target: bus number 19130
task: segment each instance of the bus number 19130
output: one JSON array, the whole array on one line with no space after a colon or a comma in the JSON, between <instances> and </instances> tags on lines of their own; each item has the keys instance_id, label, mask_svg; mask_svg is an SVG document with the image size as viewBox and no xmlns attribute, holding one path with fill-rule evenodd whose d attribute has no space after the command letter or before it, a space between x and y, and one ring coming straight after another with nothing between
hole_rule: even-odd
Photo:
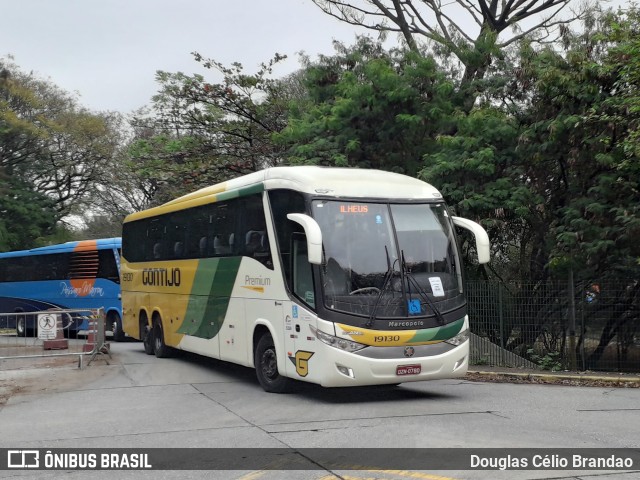
<instances>
[{"instance_id":1,"label":"bus number 19130","mask_svg":"<svg viewBox=\"0 0 640 480\"><path fill-rule=\"evenodd\" d=\"M385 335L381 336L375 336L374 338L374 342L376 343L391 342L399 342L400 340L400 336L398 335Z\"/></svg>"}]
</instances>

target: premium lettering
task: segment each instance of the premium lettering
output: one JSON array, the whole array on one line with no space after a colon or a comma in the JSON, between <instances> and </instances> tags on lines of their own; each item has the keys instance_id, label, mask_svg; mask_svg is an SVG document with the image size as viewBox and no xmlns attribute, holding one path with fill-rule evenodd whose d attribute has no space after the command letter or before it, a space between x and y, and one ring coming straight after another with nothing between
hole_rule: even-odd
<instances>
[{"instance_id":1,"label":"premium lettering","mask_svg":"<svg viewBox=\"0 0 640 480\"><path fill-rule=\"evenodd\" d=\"M270 286L271 284L271 279L267 277L268 278L264 278L260 276L258 277L252 277L246 274L245 279L245 286Z\"/></svg>"}]
</instances>

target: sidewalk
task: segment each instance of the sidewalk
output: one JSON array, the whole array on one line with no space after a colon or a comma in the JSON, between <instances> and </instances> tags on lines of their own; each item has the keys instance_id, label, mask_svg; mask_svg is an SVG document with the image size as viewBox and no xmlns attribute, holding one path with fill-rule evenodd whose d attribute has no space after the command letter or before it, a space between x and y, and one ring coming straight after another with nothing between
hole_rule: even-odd
<instances>
[{"instance_id":1,"label":"sidewalk","mask_svg":"<svg viewBox=\"0 0 640 480\"><path fill-rule=\"evenodd\" d=\"M555 372L544 370L487 366L488 365L470 365L468 371L467 378L474 381L536 383L593 386L609 386L633 388L640 388L640 374L634 374L614 372L577 372L563 371Z\"/></svg>"}]
</instances>

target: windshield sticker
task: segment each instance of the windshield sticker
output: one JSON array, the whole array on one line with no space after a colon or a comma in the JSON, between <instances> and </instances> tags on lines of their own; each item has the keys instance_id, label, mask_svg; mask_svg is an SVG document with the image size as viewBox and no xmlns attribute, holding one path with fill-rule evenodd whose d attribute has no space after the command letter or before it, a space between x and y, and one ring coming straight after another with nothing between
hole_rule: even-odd
<instances>
[{"instance_id":1,"label":"windshield sticker","mask_svg":"<svg viewBox=\"0 0 640 480\"><path fill-rule=\"evenodd\" d=\"M408 310L410 315L419 315L421 312L421 307L420 300L416 299L410 299L412 300L408 300Z\"/></svg>"},{"instance_id":2,"label":"windshield sticker","mask_svg":"<svg viewBox=\"0 0 640 480\"><path fill-rule=\"evenodd\" d=\"M430 277L429 279L434 297L444 297L445 295L441 278L437 277Z\"/></svg>"},{"instance_id":3,"label":"windshield sticker","mask_svg":"<svg viewBox=\"0 0 640 480\"><path fill-rule=\"evenodd\" d=\"M382 218L382 216L380 215L376 215L375 220L376 218L376 224L381 224L383 223Z\"/></svg>"}]
</instances>

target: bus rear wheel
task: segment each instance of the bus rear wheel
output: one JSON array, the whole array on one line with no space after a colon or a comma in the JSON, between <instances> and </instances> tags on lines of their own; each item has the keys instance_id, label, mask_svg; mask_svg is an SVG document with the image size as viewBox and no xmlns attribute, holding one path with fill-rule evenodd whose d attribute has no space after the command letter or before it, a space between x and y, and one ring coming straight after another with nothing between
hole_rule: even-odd
<instances>
[{"instance_id":1,"label":"bus rear wheel","mask_svg":"<svg viewBox=\"0 0 640 480\"><path fill-rule=\"evenodd\" d=\"M26 325L26 316L22 315L16 317L16 335L19 337L25 337L26 335L27 330Z\"/></svg>"},{"instance_id":2,"label":"bus rear wheel","mask_svg":"<svg viewBox=\"0 0 640 480\"><path fill-rule=\"evenodd\" d=\"M139 330L140 334L140 338L143 342L144 350L147 355L154 355L153 338L153 331L149 325L147 319L146 315L141 311L140 317Z\"/></svg>"},{"instance_id":3,"label":"bus rear wheel","mask_svg":"<svg viewBox=\"0 0 640 480\"><path fill-rule=\"evenodd\" d=\"M258 381L265 391L273 393L287 393L291 388L292 380L280 375L277 366L277 357L273 339L269 333L265 333L258 342L254 356L254 362Z\"/></svg>"},{"instance_id":4,"label":"bus rear wheel","mask_svg":"<svg viewBox=\"0 0 640 480\"><path fill-rule=\"evenodd\" d=\"M156 318L154 322L153 333L153 346L156 357L161 358L166 358L172 356L172 348L166 345L164 338L161 320L160 318Z\"/></svg>"}]
</instances>

